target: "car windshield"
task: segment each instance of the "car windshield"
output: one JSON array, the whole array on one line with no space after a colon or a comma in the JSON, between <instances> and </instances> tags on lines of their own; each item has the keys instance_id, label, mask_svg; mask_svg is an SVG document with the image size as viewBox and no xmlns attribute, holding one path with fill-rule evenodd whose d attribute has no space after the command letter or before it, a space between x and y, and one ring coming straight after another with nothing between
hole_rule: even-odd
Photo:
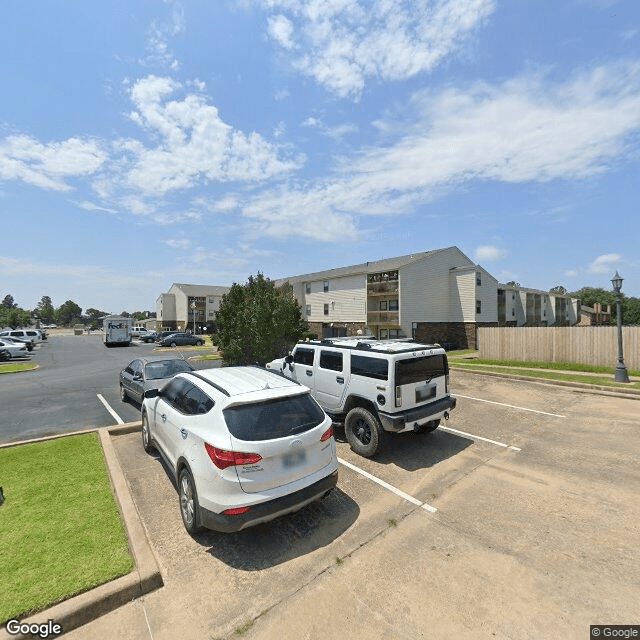
<instances>
[{"instance_id":1,"label":"car windshield","mask_svg":"<svg viewBox=\"0 0 640 640\"><path fill-rule=\"evenodd\" d=\"M145 367L145 375L147 380L152 380L168 378L172 377L178 373L191 371L193 370L191 366L183 360L179 359L173 359L171 360L160 361L149 363Z\"/></svg>"},{"instance_id":2,"label":"car windshield","mask_svg":"<svg viewBox=\"0 0 640 640\"><path fill-rule=\"evenodd\" d=\"M308 393L305 394L262 402L235 406L225 409L223 414L229 430L232 435L239 440L252 441L258 441L283 438L302 433L320 425L324 419L324 412Z\"/></svg>"}]
</instances>

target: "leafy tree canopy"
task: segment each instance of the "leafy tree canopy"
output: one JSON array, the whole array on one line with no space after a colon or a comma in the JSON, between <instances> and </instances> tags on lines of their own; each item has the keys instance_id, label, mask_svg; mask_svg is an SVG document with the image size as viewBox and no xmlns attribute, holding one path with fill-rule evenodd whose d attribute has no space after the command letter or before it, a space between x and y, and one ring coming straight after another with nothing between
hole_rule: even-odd
<instances>
[{"instance_id":1,"label":"leafy tree canopy","mask_svg":"<svg viewBox=\"0 0 640 640\"><path fill-rule=\"evenodd\" d=\"M34 315L37 316L40 321L44 323L50 323L54 320L55 316L55 310L51 298L48 296L43 296L34 311Z\"/></svg>"},{"instance_id":2,"label":"leafy tree canopy","mask_svg":"<svg viewBox=\"0 0 640 640\"><path fill-rule=\"evenodd\" d=\"M65 325L70 325L80 321L82 314L82 309L75 302L68 300L56 310L56 317L58 324Z\"/></svg>"},{"instance_id":3,"label":"leafy tree canopy","mask_svg":"<svg viewBox=\"0 0 640 640\"><path fill-rule=\"evenodd\" d=\"M223 296L216 318L218 331L215 335L216 342L223 353L225 363L232 365L257 363L263 365L267 362L283 354L307 332L307 324L302 318L301 308L293 295L291 287L286 285L277 289L274 283L259 272L256 277L250 276L247 283L242 285L234 283L228 293Z\"/></svg>"},{"instance_id":4,"label":"leafy tree canopy","mask_svg":"<svg viewBox=\"0 0 640 640\"><path fill-rule=\"evenodd\" d=\"M549 293L554 294L561 295L565 295L567 294L567 290L564 286L560 285L555 286L549 290Z\"/></svg>"},{"instance_id":5,"label":"leafy tree canopy","mask_svg":"<svg viewBox=\"0 0 640 640\"><path fill-rule=\"evenodd\" d=\"M4 298L0 306L4 308L10 309L17 308L17 305L12 295L8 294Z\"/></svg>"},{"instance_id":6,"label":"leafy tree canopy","mask_svg":"<svg viewBox=\"0 0 640 640\"><path fill-rule=\"evenodd\" d=\"M0 328L7 327L14 329L21 327L28 326L31 324L31 316L30 312L17 307L5 307L4 305L0 305Z\"/></svg>"}]
</instances>

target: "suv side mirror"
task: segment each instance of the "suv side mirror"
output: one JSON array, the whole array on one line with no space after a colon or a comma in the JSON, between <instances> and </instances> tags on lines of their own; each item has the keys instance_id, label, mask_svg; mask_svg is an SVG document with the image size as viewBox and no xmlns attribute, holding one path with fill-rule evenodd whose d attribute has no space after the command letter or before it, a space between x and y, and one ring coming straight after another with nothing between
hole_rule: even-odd
<instances>
[{"instance_id":1,"label":"suv side mirror","mask_svg":"<svg viewBox=\"0 0 640 640\"><path fill-rule=\"evenodd\" d=\"M288 354L285 358L285 362L289 364L291 364L293 361L293 356L292 354Z\"/></svg>"},{"instance_id":2,"label":"suv side mirror","mask_svg":"<svg viewBox=\"0 0 640 640\"><path fill-rule=\"evenodd\" d=\"M150 399L155 398L160 396L160 390L156 388L152 388L147 390L144 393L144 398L146 399Z\"/></svg>"}]
</instances>

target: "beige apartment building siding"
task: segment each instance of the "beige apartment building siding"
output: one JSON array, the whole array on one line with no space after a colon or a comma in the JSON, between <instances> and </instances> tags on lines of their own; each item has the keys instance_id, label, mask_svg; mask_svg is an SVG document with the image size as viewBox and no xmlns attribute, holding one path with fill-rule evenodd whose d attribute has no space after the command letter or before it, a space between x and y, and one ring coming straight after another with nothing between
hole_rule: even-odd
<instances>
[{"instance_id":1,"label":"beige apartment building siding","mask_svg":"<svg viewBox=\"0 0 640 640\"><path fill-rule=\"evenodd\" d=\"M458 293L460 285L464 291L470 284L464 281L458 284L456 276L451 277L451 270L460 267L474 267L474 263L456 248L451 247L400 268L400 311L403 331L410 336L412 322L462 322L464 317L463 306Z\"/></svg>"},{"instance_id":2,"label":"beige apartment building siding","mask_svg":"<svg viewBox=\"0 0 640 640\"><path fill-rule=\"evenodd\" d=\"M303 282L300 288L303 297L297 299L303 304L303 310L305 319L310 322L330 323L334 322L366 322L366 306L367 302L366 287L366 277L363 273L356 275ZM324 282L328 282L328 291L324 291ZM307 304L312 312L307 316L306 311ZM310 293L306 293L307 283L310 288ZM327 315L323 312L327 304Z\"/></svg>"}]
</instances>

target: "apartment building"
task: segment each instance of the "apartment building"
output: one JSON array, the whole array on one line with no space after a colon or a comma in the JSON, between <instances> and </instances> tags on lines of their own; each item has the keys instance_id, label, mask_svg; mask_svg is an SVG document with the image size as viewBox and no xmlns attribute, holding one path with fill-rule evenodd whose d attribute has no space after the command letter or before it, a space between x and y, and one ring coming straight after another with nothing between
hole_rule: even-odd
<instances>
[{"instance_id":1,"label":"apartment building","mask_svg":"<svg viewBox=\"0 0 640 640\"><path fill-rule=\"evenodd\" d=\"M497 326L497 295L498 281L484 269L475 263L455 246L443 249L424 252L280 279L275 284L289 283L302 307L304 316L313 332L322 337L330 337L370 333L379 338L412 337L425 342L443 342L458 346L475 346L478 326Z\"/></svg>"},{"instance_id":2,"label":"apartment building","mask_svg":"<svg viewBox=\"0 0 640 640\"><path fill-rule=\"evenodd\" d=\"M581 312L580 301L565 295L552 294L544 291L522 287L516 284L500 284L498 288L498 326L571 326L579 323Z\"/></svg>"},{"instance_id":3,"label":"apartment building","mask_svg":"<svg viewBox=\"0 0 640 640\"><path fill-rule=\"evenodd\" d=\"M481 266L476 264L456 246L283 278L275 281L276 286L290 285L311 331L320 337L333 337L370 334L378 338L412 337L422 342L439 343L458 348L477 348L477 328L485 326L543 326L576 324L580 318L579 300L513 284L502 284ZM156 304L158 326L180 329L191 328L195 317L196 331L211 329L223 294L229 291L229 287L197 285L173 284L168 293L161 294Z\"/></svg>"},{"instance_id":4,"label":"apartment building","mask_svg":"<svg viewBox=\"0 0 640 640\"><path fill-rule=\"evenodd\" d=\"M230 287L173 283L167 293L161 293L156 302L156 322L158 330L176 329L180 331L187 330L193 330L195 320L195 333L202 333L212 329L215 321L215 315L218 310L223 295L229 291Z\"/></svg>"}]
</instances>

